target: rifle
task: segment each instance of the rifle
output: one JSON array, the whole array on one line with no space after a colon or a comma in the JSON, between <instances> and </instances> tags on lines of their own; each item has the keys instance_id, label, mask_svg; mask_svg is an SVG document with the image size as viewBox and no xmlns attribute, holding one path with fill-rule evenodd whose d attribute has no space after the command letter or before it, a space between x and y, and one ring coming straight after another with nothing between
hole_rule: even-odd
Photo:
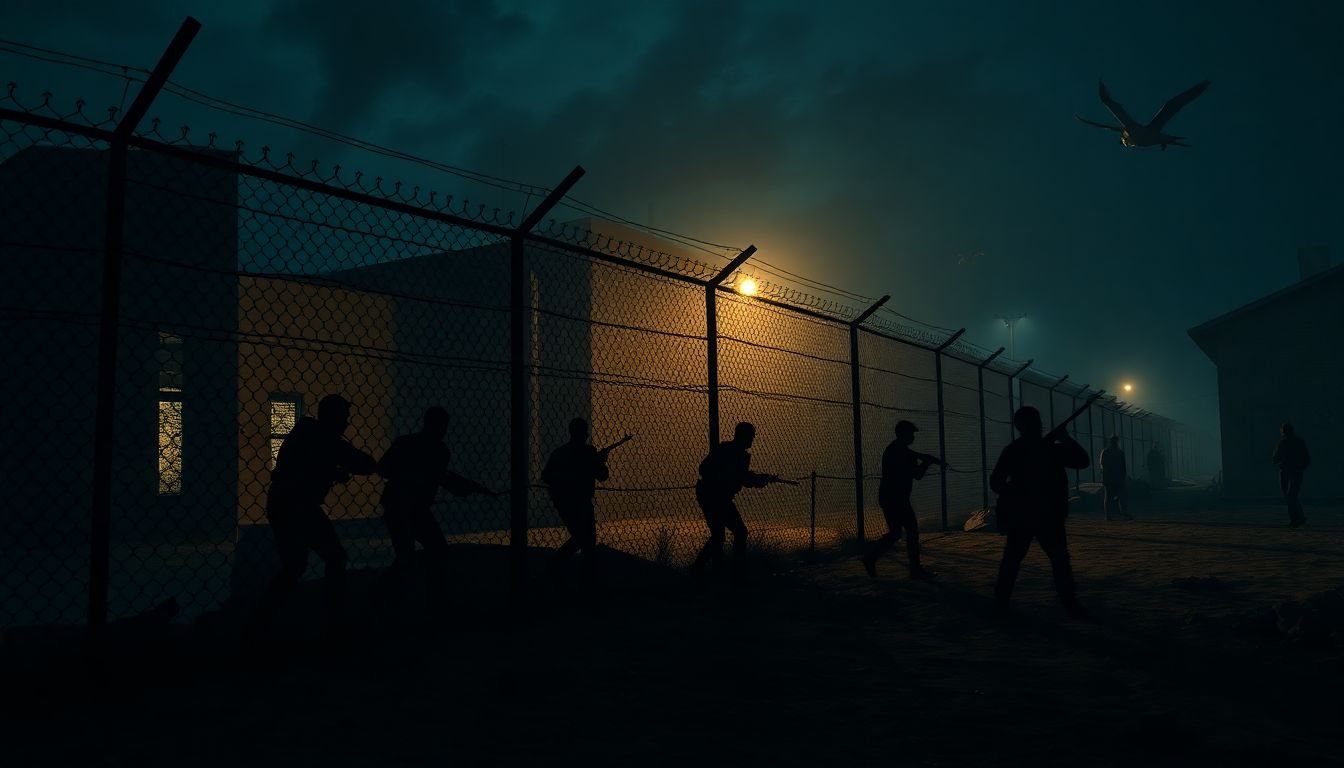
<instances>
[{"instance_id":1,"label":"rifle","mask_svg":"<svg viewBox=\"0 0 1344 768\"><path fill-rule=\"evenodd\" d=\"M947 463L938 457L928 454L917 452L913 452L917 458L929 464L936 464L941 466L950 471L953 469Z\"/></svg>"},{"instance_id":2,"label":"rifle","mask_svg":"<svg viewBox=\"0 0 1344 768\"><path fill-rule=\"evenodd\" d=\"M1018 523L1018 518L1023 511L1019 509L1021 501L1014 492L1014 488L1008 488L1003 492L999 493L995 507L996 527L1000 533L1005 533ZM1066 419L1054 427L1041 439L1048 444L1055 442L1065 431L1070 424L1090 408L1092 404L1104 394L1103 390L1093 394L1077 409Z\"/></svg>"},{"instance_id":3,"label":"rifle","mask_svg":"<svg viewBox=\"0 0 1344 768\"><path fill-rule=\"evenodd\" d=\"M776 484L774 483L785 484L795 486L801 485L798 481L788 480L772 474L766 476L767 480L767 484Z\"/></svg>"},{"instance_id":4,"label":"rifle","mask_svg":"<svg viewBox=\"0 0 1344 768\"><path fill-rule=\"evenodd\" d=\"M1104 394L1104 390L1100 390L1092 395L1077 409L1067 418L1053 428L1050 432L1045 435L1043 439L1049 442L1054 442L1066 429L1066 427L1088 410L1094 402Z\"/></svg>"},{"instance_id":5,"label":"rifle","mask_svg":"<svg viewBox=\"0 0 1344 768\"><path fill-rule=\"evenodd\" d=\"M633 435L627 434L623 437L614 443L603 448L598 451L599 456L605 461L607 457L612 451L633 439Z\"/></svg>"}]
</instances>

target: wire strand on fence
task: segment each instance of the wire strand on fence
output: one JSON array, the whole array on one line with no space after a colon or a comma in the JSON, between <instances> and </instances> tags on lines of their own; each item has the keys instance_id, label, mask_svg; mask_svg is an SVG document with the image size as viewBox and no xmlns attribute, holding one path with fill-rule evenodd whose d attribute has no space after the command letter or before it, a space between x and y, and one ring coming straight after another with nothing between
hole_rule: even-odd
<instances>
[{"instance_id":1,"label":"wire strand on fence","mask_svg":"<svg viewBox=\"0 0 1344 768\"><path fill-rule=\"evenodd\" d=\"M597 431L635 433L639 438L610 458L611 482L595 486L605 544L650 558L665 544L682 563L704 542L704 523L691 486L706 451L711 400L727 424L748 420L758 428L752 463L794 483L816 479L806 493L745 490L736 501L753 531L785 542L805 527L845 538L860 533L855 486L872 480L898 420L943 421L950 523L978 508L985 466L1012 437L1002 416L1004 376L987 370L984 394L999 398L980 416L977 348L946 351L940 385L928 341L946 342L933 325L889 334L865 327L852 351L847 306L818 299L752 298L717 289L713 338L706 313L708 266L622 245L619 237L547 227L521 234L503 225L512 215L456 216L459 204L295 165L294 159L216 151L151 129L122 139L78 110L58 120L46 98L31 114L6 108L0 115L0 326L0 343L19 361L5 377L6 401L16 403L13 428L33 439L9 470L27 479L0 525L0 627L20 621L79 621L87 583L87 545L93 483L87 458L96 416L108 419L116 464L107 487L111 529L93 542L111 554L111 615L123 616L175 594L194 617L270 578L273 552L266 530L270 477L288 435L333 392L353 403L347 438L353 448L381 455L398 436L414 433L431 405L449 412L452 468L490 488L511 487L508 504L468 498L434 502L437 522L454 542L553 546L563 539L564 524L539 482L550 451L567 439L570 419L583 418ZM376 479L334 487L325 502L353 559L373 567L391 562ZM123 236L113 250L105 240L106 150L118 141L127 151ZM94 407L100 337L118 351L110 406ZM110 321L102 315L109 253L118 253L120 309ZM914 501L925 512L943 511L924 482ZM520 540L512 515L519 506L527 513ZM1023 396L1038 397L1036 384L1024 381ZM708 386L711 365L721 385ZM1122 420L1132 440L1135 419Z\"/></svg>"}]
</instances>

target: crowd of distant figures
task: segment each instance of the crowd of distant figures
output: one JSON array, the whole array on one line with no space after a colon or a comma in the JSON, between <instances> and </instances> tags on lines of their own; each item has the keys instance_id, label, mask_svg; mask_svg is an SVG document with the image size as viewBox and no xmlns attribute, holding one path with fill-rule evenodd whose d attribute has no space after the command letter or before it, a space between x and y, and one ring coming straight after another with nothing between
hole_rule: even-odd
<instances>
[{"instance_id":1,"label":"crowd of distant figures","mask_svg":"<svg viewBox=\"0 0 1344 768\"><path fill-rule=\"evenodd\" d=\"M450 425L447 410L436 406L425 411L421 431L397 437L379 460L344 439L350 418L350 403L334 393L321 399L316 418L302 417L280 445L266 501L266 514L278 549L280 569L261 598L248 630L263 630L303 576L310 550L324 560L326 615L330 629L339 632L343 626L347 555L322 505L332 487L357 475L380 475L384 482L380 500L395 559L380 581L379 589L400 590L410 575L417 542L424 551L431 581L437 583L450 547L430 508L440 487L455 496L501 494L451 470L451 453L444 441ZM1077 596L1065 531L1069 500L1068 471L1090 467L1088 452L1067 433L1068 426L1090 403L1045 434L1039 410L1029 406L1017 409L1012 421L1019 436L1002 450L988 481L996 495L995 524L1006 539L994 590L994 615L1006 617L1021 562L1035 540L1050 560L1056 590L1069 617L1088 616ZM733 533L733 578L745 583L748 529L734 501L739 491L793 481L751 469L751 449L757 432L753 423L737 423L731 439L714 444L699 465L694 494L710 533L690 566L695 588L704 588L707 568L720 572L727 533ZM592 584L598 539L594 504L596 485L609 478L608 456L632 436L600 449L591 445L588 421L577 417L569 423L569 440L552 452L540 476L569 537L550 558L552 572L577 555L585 584ZM919 429L912 421L900 420L882 456L878 499L888 529L861 557L866 574L876 579L878 560L904 536L910 578L929 579L936 575L921 565L918 520L911 501L913 487L940 458L912 450ZM1273 457L1292 528L1306 523L1299 495L1309 457L1305 442L1285 423ZM1118 437L1112 436L1099 458L1105 519L1131 519L1127 491L1128 465ZM1147 456L1148 475L1156 486L1166 482L1166 460L1156 443Z\"/></svg>"}]
</instances>

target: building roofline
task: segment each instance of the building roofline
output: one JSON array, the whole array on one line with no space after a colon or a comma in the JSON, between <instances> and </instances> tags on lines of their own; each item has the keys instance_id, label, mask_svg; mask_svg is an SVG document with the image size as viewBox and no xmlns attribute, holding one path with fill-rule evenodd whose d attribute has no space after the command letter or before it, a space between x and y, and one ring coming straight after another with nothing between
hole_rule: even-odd
<instances>
[{"instance_id":1,"label":"building roofline","mask_svg":"<svg viewBox=\"0 0 1344 768\"><path fill-rule=\"evenodd\" d=\"M1189 329L1187 333L1212 360L1213 356L1206 343L1221 325L1262 309L1300 291L1334 279L1344 277L1344 264L1339 264L1222 314Z\"/></svg>"}]
</instances>

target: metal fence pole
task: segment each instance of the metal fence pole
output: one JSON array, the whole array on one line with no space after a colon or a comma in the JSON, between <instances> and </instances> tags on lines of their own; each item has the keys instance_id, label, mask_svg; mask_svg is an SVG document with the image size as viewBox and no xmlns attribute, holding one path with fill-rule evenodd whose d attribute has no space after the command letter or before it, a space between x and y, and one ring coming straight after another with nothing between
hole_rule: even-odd
<instances>
[{"instance_id":1,"label":"metal fence pole","mask_svg":"<svg viewBox=\"0 0 1344 768\"><path fill-rule=\"evenodd\" d=\"M110 146L106 193L104 251L101 280L101 299L95 416L87 622L92 633L99 635L107 620L110 586L111 491L113 458L115 451L115 411L120 305L127 183L128 141L202 26L195 18L186 17L133 102L116 126Z\"/></svg>"},{"instance_id":2,"label":"metal fence pole","mask_svg":"<svg viewBox=\"0 0 1344 768\"><path fill-rule=\"evenodd\" d=\"M867 319L890 299L890 295L884 295L849 323L852 412L853 453L855 478L856 530L859 541L865 541L864 472L860 366L859 357L859 335L860 327Z\"/></svg>"},{"instance_id":3,"label":"metal fence pole","mask_svg":"<svg viewBox=\"0 0 1344 768\"><path fill-rule=\"evenodd\" d=\"M1050 429L1053 429L1055 425L1055 417L1054 394L1058 387L1065 383L1069 378L1069 374L1066 374L1057 381L1047 390L1049 405ZM1044 430L1048 432L1051 430Z\"/></svg>"},{"instance_id":4,"label":"metal fence pole","mask_svg":"<svg viewBox=\"0 0 1344 768\"><path fill-rule=\"evenodd\" d=\"M1137 480L1137 476L1134 472L1136 458L1134 444L1134 423L1130 405L1126 407L1126 411L1122 417L1122 419L1128 418L1128 423L1125 427L1124 440L1127 444L1126 448L1129 458L1127 465L1130 471L1130 477Z\"/></svg>"},{"instance_id":5,"label":"metal fence pole","mask_svg":"<svg viewBox=\"0 0 1344 768\"><path fill-rule=\"evenodd\" d=\"M1148 434L1147 423L1147 414L1146 410L1142 410L1137 414L1138 422L1136 429L1138 444L1137 450L1142 454L1143 460L1143 474L1151 485L1152 482L1151 473L1148 466L1147 455Z\"/></svg>"},{"instance_id":6,"label":"metal fence pole","mask_svg":"<svg viewBox=\"0 0 1344 768\"><path fill-rule=\"evenodd\" d=\"M526 577L529 496L530 484L527 350L528 346L527 309L530 282L526 263L526 243L528 235L544 217L584 175L584 169L577 165L523 221L510 237L510 514L510 555L511 587L516 595L522 591Z\"/></svg>"},{"instance_id":7,"label":"metal fence pole","mask_svg":"<svg viewBox=\"0 0 1344 768\"><path fill-rule=\"evenodd\" d=\"M815 552L816 509L816 494L817 472L812 470L810 480L810 528L809 549Z\"/></svg>"},{"instance_id":8,"label":"metal fence pole","mask_svg":"<svg viewBox=\"0 0 1344 768\"><path fill-rule=\"evenodd\" d=\"M1071 413L1077 410L1077 400L1079 395L1084 395L1091 384L1086 384L1079 391L1070 396L1071 400ZM1081 470L1075 469L1075 492L1080 493ZM1076 418L1071 424L1071 428L1075 442L1077 442L1078 432L1078 422ZM1089 446L1087 450L1089 461L1089 466L1091 463L1091 449L1090 447L1091 437L1089 432Z\"/></svg>"},{"instance_id":9,"label":"metal fence pole","mask_svg":"<svg viewBox=\"0 0 1344 768\"><path fill-rule=\"evenodd\" d=\"M721 439L719 421L718 348L717 327L716 293L721 283L731 275L737 268L754 254L756 247L751 245L737 256L722 270L705 285L707 361L708 427L709 449L713 449Z\"/></svg>"},{"instance_id":10,"label":"metal fence pole","mask_svg":"<svg viewBox=\"0 0 1344 768\"><path fill-rule=\"evenodd\" d=\"M1032 365L1035 360L1029 360L1024 363L1008 377L1008 440L1012 442L1014 429L1013 420L1016 411L1013 400L1014 385L1014 381Z\"/></svg>"},{"instance_id":11,"label":"metal fence pole","mask_svg":"<svg viewBox=\"0 0 1344 768\"><path fill-rule=\"evenodd\" d=\"M984 382L983 373L985 368L1004 351L1005 347L1001 347L977 365L977 386L979 413L980 450L982 485L982 506L987 508L989 504L989 493L988 480L986 419L984 397Z\"/></svg>"},{"instance_id":12,"label":"metal fence pole","mask_svg":"<svg viewBox=\"0 0 1344 768\"><path fill-rule=\"evenodd\" d=\"M1112 412L1112 437L1118 441L1118 445L1121 451L1127 454L1127 448L1125 444L1123 428L1123 418L1121 414L1123 406L1117 401Z\"/></svg>"},{"instance_id":13,"label":"metal fence pole","mask_svg":"<svg viewBox=\"0 0 1344 768\"><path fill-rule=\"evenodd\" d=\"M1088 413L1089 455L1096 449L1096 438L1093 420L1093 407L1089 405ZM1096 483L1096 471L1097 459L1093 456L1089 464L1090 468L1091 482Z\"/></svg>"},{"instance_id":14,"label":"metal fence pole","mask_svg":"<svg viewBox=\"0 0 1344 768\"><path fill-rule=\"evenodd\" d=\"M939 448L940 469L941 529L946 532L948 525L948 509L946 455L944 393L942 371L942 352L965 333L965 329L961 328L934 350L937 395Z\"/></svg>"}]
</instances>

